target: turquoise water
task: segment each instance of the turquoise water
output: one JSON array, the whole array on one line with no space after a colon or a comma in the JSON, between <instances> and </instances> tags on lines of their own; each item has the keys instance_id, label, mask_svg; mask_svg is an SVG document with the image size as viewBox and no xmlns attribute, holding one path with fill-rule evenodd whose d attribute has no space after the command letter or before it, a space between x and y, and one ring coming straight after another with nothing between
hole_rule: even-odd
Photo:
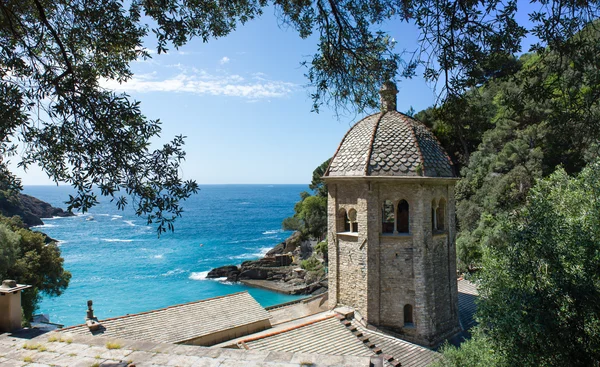
<instances>
[{"instance_id":1,"label":"turquoise water","mask_svg":"<svg viewBox=\"0 0 600 367\"><path fill-rule=\"evenodd\" d=\"M87 299L93 300L96 315L101 319L150 310L176 304L248 290L253 297L264 306L290 301L297 297L215 280L203 278L211 268L257 258L291 234L281 230L281 220L293 214L293 207L305 185L201 185L201 191L184 203L185 211L175 224L175 232L164 234L157 239L156 227L147 225L145 220L134 215L132 206L122 212L106 199L88 213L74 217L44 219L44 225L35 228L60 241L60 246L65 262L64 267L73 274L69 287L63 295L54 298L44 297L38 312L49 314L51 321L68 325L78 324L84 321ZM24 193L37 197L55 206L65 208L64 202L71 191L71 187L39 186L25 187Z\"/></svg>"}]
</instances>

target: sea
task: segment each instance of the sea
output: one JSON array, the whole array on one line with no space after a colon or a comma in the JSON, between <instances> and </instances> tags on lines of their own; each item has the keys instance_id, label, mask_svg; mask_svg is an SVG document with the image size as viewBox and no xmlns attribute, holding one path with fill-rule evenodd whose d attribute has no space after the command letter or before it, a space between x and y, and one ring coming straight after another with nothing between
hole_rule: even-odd
<instances>
[{"instance_id":1,"label":"sea","mask_svg":"<svg viewBox=\"0 0 600 367\"><path fill-rule=\"evenodd\" d=\"M300 199L299 193L308 189L307 185L200 185L200 191L183 203L184 213L175 223L175 231L157 236L156 226L135 215L132 203L120 211L110 199L99 197L100 203L87 212L64 218L43 218L44 225L33 227L59 241L65 269L71 272L72 276L68 289L58 297L44 296L36 313L47 314L52 322L67 326L84 323L88 300L92 300L95 315L100 319L141 312L247 290L261 305L266 306L296 300L299 296L286 295L221 280L205 279L208 271L216 267L260 258L270 249L288 237L292 233L281 229L281 220L293 214L294 204ZM24 192L58 207L66 208L65 202L74 191L70 186L25 186Z\"/></svg>"}]
</instances>

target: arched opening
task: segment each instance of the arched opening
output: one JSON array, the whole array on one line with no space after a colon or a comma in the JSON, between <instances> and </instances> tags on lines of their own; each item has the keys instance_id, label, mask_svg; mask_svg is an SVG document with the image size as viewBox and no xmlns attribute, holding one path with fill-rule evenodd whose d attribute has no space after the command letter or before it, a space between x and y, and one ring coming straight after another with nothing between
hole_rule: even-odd
<instances>
[{"instance_id":1,"label":"arched opening","mask_svg":"<svg viewBox=\"0 0 600 367\"><path fill-rule=\"evenodd\" d=\"M412 326L413 324L413 309L412 305L408 304L407 303L404 307L404 325L407 326Z\"/></svg>"},{"instance_id":2,"label":"arched opening","mask_svg":"<svg viewBox=\"0 0 600 367\"><path fill-rule=\"evenodd\" d=\"M351 209L348 211L348 215L350 230L350 232L358 232L357 213L355 209Z\"/></svg>"},{"instance_id":3,"label":"arched opening","mask_svg":"<svg viewBox=\"0 0 600 367\"><path fill-rule=\"evenodd\" d=\"M382 233L393 233L394 231L395 218L394 207L393 202L389 200L385 200L383 205L382 212Z\"/></svg>"},{"instance_id":4,"label":"arched opening","mask_svg":"<svg viewBox=\"0 0 600 367\"><path fill-rule=\"evenodd\" d=\"M337 220L337 232L349 232L350 230L350 222L349 222L346 210L342 208L342 209L339 210Z\"/></svg>"},{"instance_id":5,"label":"arched opening","mask_svg":"<svg viewBox=\"0 0 600 367\"><path fill-rule=\"evenodd\" d=\"M397 229L399 233L409 233L409 205L407 201L405 200L401 200L398 205L398 222Z\"/></svg>"},{"instance_id":6,"label":"arched opening","mask_svg":"<svg viewBox=\"0 0 600 367\"><path fill-rule=\"evenodd\" d=\"M431 226L432 232L437 230L436 211L437 206L436 201L434 198L431 203Z\"/></svg>"},{"instance_id":7,"label":"arched opening","mask_svg":"<svg viewBox=\"0 0 600 367\"><path fill-rule=\"evenodd\" d=\"M441 198L437 207L436 212L437 230L440 231L445 231L446 229L445 223L446 211L446 202L444 198Z\"/></svg>"}]
</instances>

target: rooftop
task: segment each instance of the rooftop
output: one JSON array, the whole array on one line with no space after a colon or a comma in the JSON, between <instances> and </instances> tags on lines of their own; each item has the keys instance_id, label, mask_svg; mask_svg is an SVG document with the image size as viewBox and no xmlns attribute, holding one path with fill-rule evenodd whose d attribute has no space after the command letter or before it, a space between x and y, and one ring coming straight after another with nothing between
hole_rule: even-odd
<instances>
[{"instance_id":1,"label":"rooftop","mask_svg":"<svg viewBox=\"0 0 600 367\"><path fill-rule=\"evenodd\" d=\"M290 328L276 331L262 335L248 337L239 342L245 349L254 350L296 352L322 354L349 355L358 356L372 356L376 354L366 346L341 323L332 312L321 313L319 318Z\"/></svg>"},{"instance_id":2,"label":"rooftop","mask_svg":"<svg viewBox=\"0 0 600 367\"><path fill-rule=\"evenodd\" d=\"M83 367L96 366L125 367L131 364L137 367L164 367L168 366L191 367L296 367L310 365L316 367L353 366L369 366L371 358L367 357L319 355L300 353L290 353L259 351L242 351L233 349L213 348L152 342L89 336L79 334L63 333L40 334L31 329L11 334L0 334L0 366L25 366L48 367L52 366L69 367Z\"/></svg>"},{"instance_id":3,"label":"rooftop","mask_svg":"<svg viewBox=\"0 0 600 367\"><path fill-rule=\"evenodd\" d=\"M454 178L455 174L452 162L432 132L422 123L411 117L396 111L396 96L397 90L394 84L389 82L384 84L380 93L382 100L382 111L367 117L355 124L347 133L340 144L326 172L324 177L361 177L365 176L378 177L437 177Z\"/></svg>"},{"instance_id":4,"label":"rooftop","mask_svg":"<svg viewBox=\"0 0 600 367\"><path fill-rule=\"evenodd\" d=\"M247 291L224 296L212 298L150 311L107 319L98 321L102 324L101 329L92 333L85 324L69 327L62 330L75 334L143 340L166 343L184 343L205 336L219 332L261 322L268 322L270 315Z\"/></svg>"}]
</instances>

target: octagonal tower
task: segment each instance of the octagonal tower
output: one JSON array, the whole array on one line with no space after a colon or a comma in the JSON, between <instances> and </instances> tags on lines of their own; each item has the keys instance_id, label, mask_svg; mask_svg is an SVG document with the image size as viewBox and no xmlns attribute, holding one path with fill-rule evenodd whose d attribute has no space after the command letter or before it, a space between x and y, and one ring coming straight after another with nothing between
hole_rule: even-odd
<instances>
[{"instance_id":1,"label":"octagonal tower","mask_svg":"<svg viewBox=\"0 0 600 367\"><path fill-rule=\"evenodd\" d=\"M457 180L451 160L430 130L420 122L396 111L396 86L392 83L385 83L381 91L381 112L367 117L355 124L347 133L340 144L324 176L328 186L329 298L330 306L346 305L355 308L368 323L400 333L405 339L427 346L435 345L459 331L458 304L456 270L454 185Z\"/></svg>"}]
</instances>

